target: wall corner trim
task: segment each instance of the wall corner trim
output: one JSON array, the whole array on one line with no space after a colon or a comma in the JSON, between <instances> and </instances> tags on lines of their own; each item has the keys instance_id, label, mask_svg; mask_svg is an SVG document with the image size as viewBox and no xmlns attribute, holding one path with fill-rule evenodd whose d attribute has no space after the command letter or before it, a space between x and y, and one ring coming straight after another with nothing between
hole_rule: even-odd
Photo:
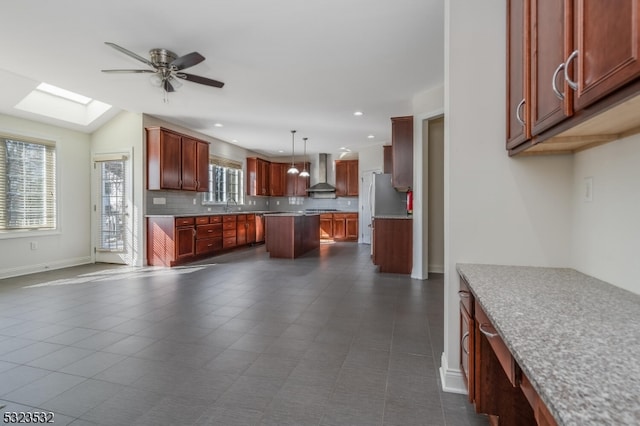
<instances>
[{"instance_id":1,"label":"wall corner trim","mask_svg":"<svg viewBox=\"0 0 640 426\"><path fill-rule=\"evenodd\" d=\"M442 386L442 390L445 392L461 394L467 394L467 392L462 373L460 369L453 369L449 368L447 358L443 351L441 358L441 366L439 370Z\"/></svg>"}]
</instances>

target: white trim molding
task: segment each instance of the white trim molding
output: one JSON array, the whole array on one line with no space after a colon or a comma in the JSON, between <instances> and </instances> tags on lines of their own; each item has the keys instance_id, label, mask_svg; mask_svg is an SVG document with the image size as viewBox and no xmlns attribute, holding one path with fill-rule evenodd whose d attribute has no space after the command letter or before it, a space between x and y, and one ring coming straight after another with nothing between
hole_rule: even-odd
<instances>
[{"instance_id":1,"label":"white trim molding","mask_svg":"<svg viewBox=\"0 0 640 426\"><path fill-rule=\"evenodd\" d=\"M461 394L468 394L465 384L462 371L459 369L455 369L449 368L447 358L443 352L441 359L440 375L442 386L442 390L445 392Z\"/></svg>"},{"instance_id":2,"label":"white trim molding","mask_svg":"<svg viewBox=\"0 0 640 426\"><path fill-rule=\"evenodd\" d=\"M25 275L34 273L43 272L59 269L86 264L94 263L91 256L84 256L86 257L81 257L61 260L57 261L31 265L27 265L19 267L0 270L0 279L1 279Z\"/></svg>"}]
</instances>

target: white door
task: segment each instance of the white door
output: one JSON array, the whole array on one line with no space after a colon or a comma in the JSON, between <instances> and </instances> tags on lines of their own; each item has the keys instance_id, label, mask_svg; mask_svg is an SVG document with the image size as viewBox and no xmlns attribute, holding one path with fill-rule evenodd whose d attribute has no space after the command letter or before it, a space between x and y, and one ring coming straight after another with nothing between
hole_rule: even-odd
<instances>
[{"instance_id":1,"label":"white door","mask_svg":"<svg viewBox=\"0 0 640 426\"><path fill-rule=\"evenodd\" d=\"M130 162L126 154L106 154L95 156L93 178L95 186L93 211L94 215L94 249L96 262L129 264L131 257L131 244L132 240L129 210L131 205L131 183Z\"/></svg>"},{"instance_id":2,"label":"white door","mask_svg":"<svg viewBox=\"0 0 640 426\"><path fill-rule=\"evenodd\" d=\"M362 172L361 171L359 193L361 194L360 199L359 230L360 231L359 242L365 244L371 244L371 231L372 233L371 224L372 220L371 213L371 186L373 182L373 173L380 170L367 170Z\"/></svg>"}]
</instances>

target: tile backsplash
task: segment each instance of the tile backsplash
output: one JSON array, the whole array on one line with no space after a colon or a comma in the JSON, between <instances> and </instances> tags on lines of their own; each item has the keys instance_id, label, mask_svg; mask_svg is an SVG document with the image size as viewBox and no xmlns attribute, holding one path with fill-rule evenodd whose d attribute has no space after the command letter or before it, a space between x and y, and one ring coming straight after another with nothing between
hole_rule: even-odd
<instances>
[{"instance_id":1,"label":"tile backsplash","mask_svg":"<svg viewBox=\"0 0 640 426\"><path fill-rule=\"evenodd\" d=\"M245 204L232 207L231 211L303 211L307 209L321 209L358 212L358 197L340 197L333 199L316 199L304 197L263 197L245 196ZM225 211L225 205L202 205L202 199L203 195L200 193L180 191L150 191L145 191L146 199L146 215L159 215L166 214L170 215L208 213L221 213Z\"/></svg>"}]
</instances>

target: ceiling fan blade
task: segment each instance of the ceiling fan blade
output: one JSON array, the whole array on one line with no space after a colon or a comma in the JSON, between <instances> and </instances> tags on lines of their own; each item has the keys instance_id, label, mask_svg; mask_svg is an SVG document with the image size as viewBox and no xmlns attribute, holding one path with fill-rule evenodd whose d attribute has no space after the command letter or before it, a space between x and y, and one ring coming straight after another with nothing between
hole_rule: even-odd
<instances>
[{"instance_id":1,"label":"ceiling fan blade","mask_svg":"<svg viewBox=\"0 0 640 426\"><path fill-rule=\"evenodd\" d=\"M205 60L203 56L197 52L193 52L186 55L180 57L171 62L171 67L175 67L175 69L180 70L191 67Z\"/></svg>"},{"instance_id":2,"label":"ceiling fan blade","mask_svg":"<svg viewBox=\"0 0 640 426\"><path fill-rule=\"evenodd\" d=\"M215 80L195 75L184 73L175 74L180 78L186 79L187 80L193 82L210 86L219 88L223 87L225 83Z\"/></svg>"},{"instance_id":3,"label":"ceiling fan blade","mask_svg":"<svg viewBox=\"0 0 640 426\"><path fill-rule=\"evenodd\" d=\"M154 73L158 72L154 70L142 69L110 69L106 70L102 70L102 72L111 73Z\"/></svg>"},{"instance_id":4,"label":"ceiling fan blade","mask_svg":"<svg viewBox=\"0 0 640 426\"><path fill-rule=\"evenodd\" d=\"M104 43L115 49L133 58L150 66L155 69L157 67L152 62L145 58L136 54L136 53L130 51L114 43L108 42Z\"/></svg>"}]
</instances>

